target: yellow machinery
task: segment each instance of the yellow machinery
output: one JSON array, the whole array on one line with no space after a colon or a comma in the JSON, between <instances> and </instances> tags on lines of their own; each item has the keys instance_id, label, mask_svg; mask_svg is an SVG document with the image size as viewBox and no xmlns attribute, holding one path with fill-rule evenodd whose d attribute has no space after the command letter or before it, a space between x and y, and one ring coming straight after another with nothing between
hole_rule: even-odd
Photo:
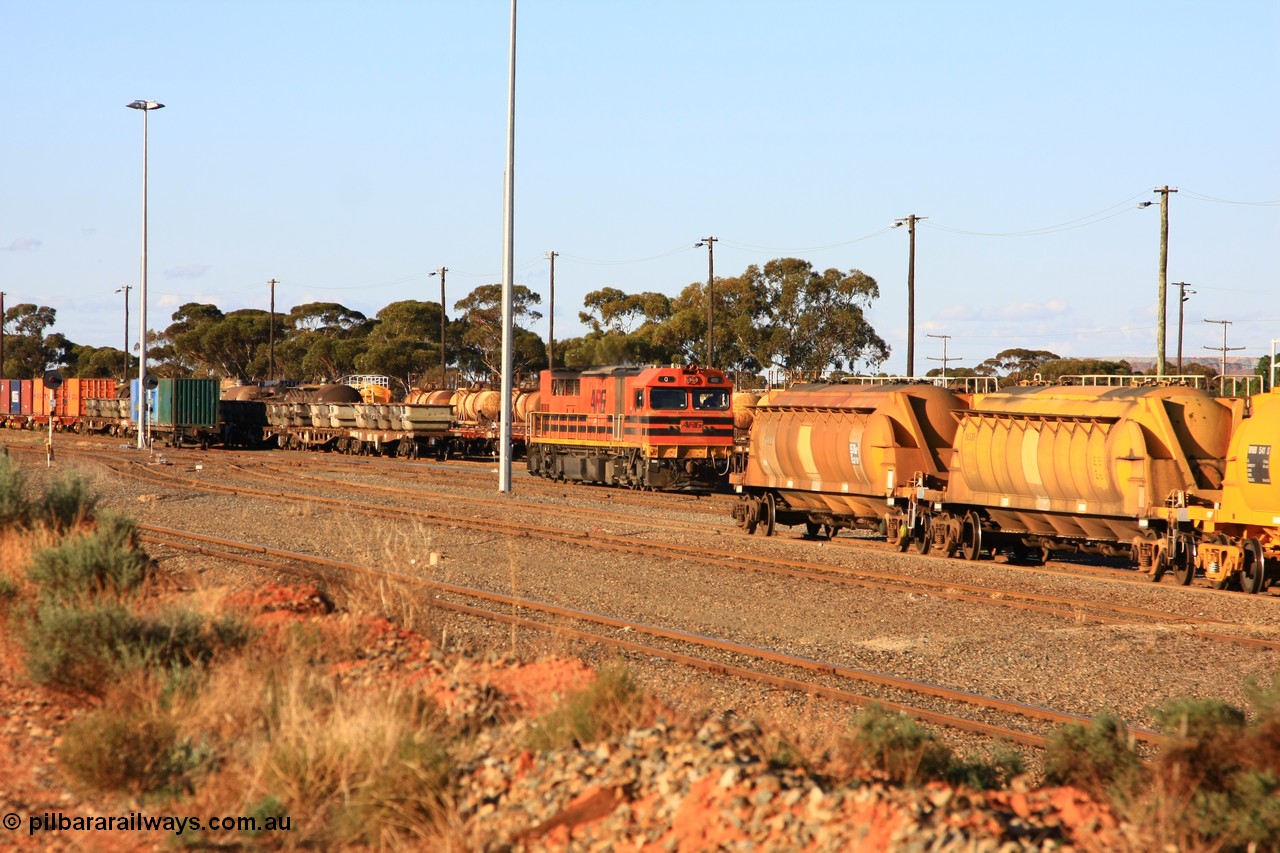
<instances>
[{"instance_id":1,"label":"yellow machinery","mask_svg":"<svg viewBox=\"0 0 1280 853\"><path fill-rule=\"evenodd\" d=\"M1004 550L1012 555L1042 561L1053 548L1128 557L1136 541L1155 537L1146 520L1161 515L1176 495L1220 488L1233 419L1232 407L1195 388L1163 385L1139 387L1050 386L1012 388L975 397L972 409L961 414L945 501L936 504L931 522L933 545L974 560L985 550Z\"/></svg>"},{"instance_id":2,"label":"yellow machinery","mask_svg":"<svg viewBox=\"0 0 1280 853\"><path fill-rule=\"evenodd\" d=\"M899 513L886 498L909 481L920 481L938 489L945 481L956 424L954 416L964 404L953 392L929 384L891 385L809 384L771 392L766 403L755 408L747 454L736 454L729 481L741 498L733 515L750 533L762 524L767 535L773 532L774 524L805 524L811 536L824 524L832 531L847 527L876 528L886 516L898 517Z\"/></svg>"},{"instance_id":3,"label":"yellow machinery","mask_svg":"<svg viewBox=\"0 0 1280 853\"><path fill-rule=\"evenodd\" d=\"M1188 583L1197 568L1220 588L1239 588L1248 593L1261 592L1280 570L1280 460L1280 393L1275 386L1280 370L1276 360L1279 338L1272 345L1270 392L1249 397L1246 415L1235 427L1225 461L1225 474L1220 493L1190 496L1187 506L1169 514L1178 530L1172 563L1179 582Z\"/></svg>"}]
</instances>

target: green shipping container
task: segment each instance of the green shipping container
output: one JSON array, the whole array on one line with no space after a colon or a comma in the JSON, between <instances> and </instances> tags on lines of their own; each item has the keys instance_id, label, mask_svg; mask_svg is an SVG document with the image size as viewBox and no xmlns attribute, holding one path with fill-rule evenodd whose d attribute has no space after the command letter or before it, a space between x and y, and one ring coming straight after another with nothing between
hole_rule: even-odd
<instances>
[{"instance_id":1,"label":"green shipping container","mask_svg":"<svg viewBox=\"0 0 1280 853\"><path fill-rule=\"evenodd\" d=\"M177 428L199 427L213 429L219 425L220 384L218 379L180 378L176 379L161 379L156 390L155 410L153 414L155 426Z\"/></svg>"}]
</instances>

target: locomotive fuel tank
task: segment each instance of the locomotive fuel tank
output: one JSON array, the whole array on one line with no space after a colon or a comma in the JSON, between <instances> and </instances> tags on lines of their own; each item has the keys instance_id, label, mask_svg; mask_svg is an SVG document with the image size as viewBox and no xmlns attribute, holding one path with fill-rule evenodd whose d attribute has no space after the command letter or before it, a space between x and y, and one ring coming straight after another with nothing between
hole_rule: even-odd
<instances>
[{"instance_id":1,"label":"locomotive fuel tank","mask_svg":"<svg viewBox=\"0 0 1280 853\"><path fill-rule=\"evenodd\" d=\"M1140 533L1139 519L1150 516L1185 492L1220 489L1232 424L1231 407L1202 391L1184 386L1117 387L1053 386L1012 388L975 397L972 408L961 414L946 502L981 507L987 532L997 535L1029 535L1053 541L1074 540L1127 543Z\"/></svg>"},{"instance_id":2,"label":"locomotive fuel tank","mask_svg":"<svg viewBox=\"0 0 1280 853\"><path fill-rule=\"evenodd\" d=\"M911 480L939 488L947 478L957 414L964 402L952 392L929 384L887 385L808 384L772 392L755 407L745 467L730 478L738 493L764 500L779 523L822 522L842 526L875 526L887 511L886 496ZM740 519L750 528L750 517Z\"/></svg>"}]
</instances>

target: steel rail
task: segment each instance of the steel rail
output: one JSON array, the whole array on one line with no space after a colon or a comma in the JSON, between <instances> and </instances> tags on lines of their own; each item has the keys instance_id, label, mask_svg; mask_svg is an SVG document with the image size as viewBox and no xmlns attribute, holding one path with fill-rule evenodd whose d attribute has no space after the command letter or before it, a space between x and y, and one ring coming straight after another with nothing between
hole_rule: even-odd
<instances>
[{"instance_id":1,"label":"steel rail","mask_svg":"<svg viewBox=\"0 0 1280 853\"><path fill-rule=\"evenodd\" d=\"M164 481L184 483L203 490L256 497L285 502L317 503L352 512L405 520L428 520L492 533L496 529L520 536L536 535L544 539L653 557L659 554L722 567L768 573L786 577L870 588L909 591L924 586L940 597L980 604L1003 606L1099 624L1143 624L1132 617L1181 626L1231 626L1226 620L1181 615L1108 603L1080 601L1067 598L914 577L876 571L815 564L783 558L765 557L647 541L596 532L572 531L489 518L481 519L445 514L434 511L373 504L361 504L342 499L217 484L147 470L145 475ZM1188 627L1186 633L1200 638L1263 649L1280 649L1280 641ZM1109 611L1121 616L1105 616L1080 612L1085 608Z\"/></svg>"},{"instance_id":2,"label":"steel rail","mask_svg":"<svg viewBox=\"0 0 1280 853\"><path fill-rule=\"evenodd\" d=\"M226 560L241 561L268 568L280 568L277 563L176 541L184 539L260 554L316 567L405 583L442 593L482 600L493 604L643 634L660 639L718 651L844 679L963 704L1053 724L1090 724L1087 717L933 684L754 647L672 629L664 628L500 593L312 555L140 523L144 541ZM761 672L607 636L444 601L436 597L431 604L469 615L590 641L598 641L713 672L751 679L779 687L858 705L875 702L928 722L1043 748L1045 737L1003 727ZM1134 729L1135 737L1149 743L1159 743L1163 736L1149 730Z\"/></svg>"}]
</instances>

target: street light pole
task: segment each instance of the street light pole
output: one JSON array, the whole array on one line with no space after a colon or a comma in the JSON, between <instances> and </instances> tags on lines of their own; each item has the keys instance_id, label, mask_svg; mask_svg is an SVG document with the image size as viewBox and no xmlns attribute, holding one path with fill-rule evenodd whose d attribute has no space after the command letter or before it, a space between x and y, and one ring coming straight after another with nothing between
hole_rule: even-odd
<instances>
[{"instance_id":1,"label":"street light pole","mask_svg":"<svg viewBox=\"0 0 1280 853\"><path fill-rule=\"evenodd\" d=\"M548 358L548 369L554 369L553 349L554 341L554 294L555 272L555 259L559 254L554 251L547 251L546 256L550 261L549 300L549 328L547 348Z\"/></svg>"},{"instance_id":2,"label":"street light pole","mask_svg":"<svg viewBox=\"0 0 1280 853\"><path fill-rule=\"evenodd\" d=\"M1185 303L1189 298L1189 294L1194 294L1195 290L1187 290L1188 283L1184 282L1172 283L1179 287L1179 315L1178 338L1178 371L1179 375L1183 375L1183 337L1184 323Z\"/></svg>"},{"instance_id":3,"label":"street light pole","mask_svg":"<svg viewBox=\"0 0 1280 853\"><path fill-rule=\"evenodd\" d=\"M145 449L147 445L147 408L146 404L147 354L146 344L147 322L147 243L148 123L148 116L150 111L164 108L163 104L149 100L135 100L125 106L134 109L141 110L144 116L142 190L142 248L140 285L139 382L139 412L138 449Z\"/></svg>"},{"instance_id":4,"label":"street light pole","mask_svg":"<svg viewBox=\"0 0 1280 853\"><path fill-rule=\"evenodd\" d=\"M4 305L4 300L5 292L0 291L0 376L4 376L4 316L5 312ZM0 401L6 405L9 400Z\"/></svg>"},{"instance_id":5,"label":"street light pole","mask_svg":"<svg viewBox=\"0 0 1280 853\"><path fill-rule=\"evenodd\" d=\"M129 328L129 292L133 287L127 283L114 292L124 294L124 369L122 373L125 382L127 383L128 379L128 350Z\"/></svg>"},{"instance_id":6,"label":"street light pole","mask_svg":"<svg viewBox=\"0 0 1280 853\"><path fill-rule=\"evenodd\" d=\"M713 303L712 299L714 275L714 244L719 239L713 236L709 236L694 245L694 249L705 245L708 249L708 276L706 292L707 310L707 325L706 364L708 368L714 366L713 355Z\"/></svg>"},{"instance_id":7,"label":"street light pole","mask_svg":"<svg viewBox=\"0 0 1280 853\"><path fill-rule=\"evenodd\" d=\"M429 276L439 275L440 281L441 323L440 332L441 368L440 389L446 388L446 367L447 363L446 352L446 325L445 302L446 296L445 283L447 268L442 266L437 271L429 272Z\"/></svg>"},{"instance_id":8,"label":"street light pole","mask_svg":"<svg viewBox=\"0 0 1280 853\"><path fill-rule=\"evenodd\" d=\"M927 218L912 214L906 217L895 220L893 227L899 227L905 223L908 227L909 235L908 299L907 359L906 376L914 376L914 299L915 295L914 274L916 222Z\"/></svg>"},{"instance_id":9,"label":"street light pole","mask_svg":"<svg viewBox=\"0 0 1280 853\"><path fill-rule=\"evenodd\" d=\"M269 374L268 379L275 381L274 354L274 349L275 337L274 328L275 306L275 287L278 282L274 279L270 279L268 283L270 288L269 319Z\"/></svg>"},{"instance_id":10,"label":"street light pole","mask_svg":"<svg viewBox=\"0 0 1280 853\"><path fill-rule=\"evenodd\" d=\"M512 490L512 395L514 384L513 370L514 274L514 178L515 156L515 109L517 1L511 0L509 59L509 83L507 141L504 195L504 231L502 301L502 363L499 438L499 491L506 494Z\"/></svg>"}]
</instances>

